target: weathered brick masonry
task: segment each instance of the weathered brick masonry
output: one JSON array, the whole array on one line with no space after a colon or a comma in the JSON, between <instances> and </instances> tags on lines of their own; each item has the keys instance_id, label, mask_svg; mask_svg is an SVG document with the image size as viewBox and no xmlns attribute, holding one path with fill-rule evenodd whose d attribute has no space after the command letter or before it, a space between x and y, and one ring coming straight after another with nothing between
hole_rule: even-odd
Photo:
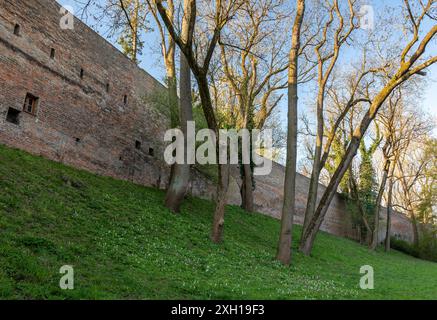
<instances>
[{"instance_id":1,"label":"weathered brick masonry","mask_svg":"<svg viewBox=\"0 0 437 320\"><path fill-rule=\"evenodd\" d=\"M132 181L140 184L165 188L169 173L169 169L162 159L164 132L170 124L145 102L146 95L165 88L156 80L129 60L108 42L78 20L74 19L74 30L62 30L59 25L61 17L60 7L54 0L0 0L0 142L57 161L100 174ZM257 210L279 219L282 201L284 168L275 163L270 176L258 177L255 198ZM349 215L341 198L335 197L322 227L326 231L340 236L356 238ZM191 187L191 194L207 198L212 198L216 190L213 184L196 172ZM302 223L309 181L306 177L299 175L297 183L297 223ZM406 239L411 239L411 224L403 215L395 214L393 218L393 232ZM238 188L238 173L234 173L229 196L231 204L241 204ZM23 111L25 102L34 106L34 114ZM381 236L384 228L384 221L381 225Z\"/></svg>"},{"instance_id":2,"label":"weathered brick masonry","mask_svg":"<svg viewBox=\"0 0 437 320\"><path fill-rule=\"evenodd\" d=\"M43 0L0 0L0 114L0 142L68 164L95 172L150 185L156 185L166 180L167 170L157 158L162 153L160 139L167 124L153 110L141 101L145 94L161 87L160 83L134 64L102 38L77 19L74 24L74 30L64 30L60 28L60 7L55 1ZM35 115L24 112L19 113L18 125L5 121L10 107L22 112L27 92L38 97ZM19 25L19 35L14 34L15 25ZM51 58L52 48L55 54Z\"/></svg>"}]
</instances>

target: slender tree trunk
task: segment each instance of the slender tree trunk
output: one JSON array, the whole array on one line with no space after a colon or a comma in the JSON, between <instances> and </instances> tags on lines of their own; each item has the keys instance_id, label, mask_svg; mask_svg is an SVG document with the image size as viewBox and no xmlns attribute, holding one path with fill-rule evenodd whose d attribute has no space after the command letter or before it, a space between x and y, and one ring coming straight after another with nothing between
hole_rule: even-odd
<instances>
[{"instance_id":1,"label":"slender tree trunk","mask_svg":"<svg viewBox=\"0 0 437 320\"><path fill-rule=\"evenodd\" d=\"M300 47L300 39L301 27L304 16L305 8L305 0L297 0L296 4L297 8L292 35L292 44L289 57L290 64L288 78L288 124L286 168L284 186L284 196L281 221L281 228L277 254L276 258L282 263L286 265L290 265L291 259L292 231L295 208L296 167L297 157L297 129L298 95L298 59Z\"/></svg>"},{"instance_id":2,"label":"slender tree trunk","mask_svg":"<svg viewBox=\"0 0 437 320\"><path fill-rule=\"evenodd\" d=\"M330 204L335 195L343 177L350 166L358 150L361 141L370 124L375 117L378 111L391 92L399 85L397 78L393 78L379 94L374 99L368 111L361 121L360 125L355 131L343 158L331 179L323 195L302 239L301 250L304 254L309 255L312 250L316 236L327 212Z\"/></svg>"},{"instance_id":3,"label":"slender tree trunk","mask_svg":"<svg viewBox=\"0 0 437 320\"><path fill-rule=\"evenodd\" d=\"M137 0L135 1L134 16L132 20L132 28L133 26L132 35L132 60L136 63L138 63L137 57L138 53L138 28L139 20L138 22L139 16L139 1Z\"/></svg>"},{"instance_id":4,"label":"slender tree trunk","mask_svg":"<svg viewBox=\"0 0 437 320\"><path fill-rule=\"evenodd\" d=\"M318 191L319 181L321 169L321 158L323 143L324 126L323 122L323 107L324 93L320 92L318 96L317 107L317 130L316 145L314 155L312 171L308 194L307 203L305 213L300 246L303 246L302 240L308 226L308 224L312 217L316 208L317 202Z\"/></svg>"},{"instance_id":5,"label":"slender tree trunk","mask_svg":"<svg viewBox=\"0 0 437 320\"><path fill-rule=\"evenodd\" d=\"M178 116L178 99L177 90L176 67L175 54L176 50L176 46L175 42L171 36L168 36L168 41L167 47L163 42L162 48L162 53L164 57L164 61L166 72L166 78L168 89L168 93L171 121L171 127L176 128L180 123ZM174 8L173 1L168 1L169 11L169 18L173 23L174 17ZM164 43L165 39L162 39Z\"/></svg>"},{"instance_id":6,"label":"slender tree trunk","mask_svg":"<svg viewBox=\"0 0 437 320\"><path fill-rule=\"evenodd\" d=\"M176 213L180 213L180 208L185 197L189 185L190 177L190 165L187 158L188 138L187 122L193 120L191 90L191 70L185 56L181 53L180 58L180 87L179 114L181 129L185 138L184 156L185 162L184 164L174 164L172 170L169 187L167 191L165 203L166 207ZM188 26L185 18L183 21L181 37L185 42L188 36Z\"/></svg>"},{"instance_id":7,"label":"slender tree trunk","mask_svg":"<svg viewBox=\"0 0 437 320\"><path fill-rule=\"evenodd\" d=\"M254 201L253 192L254 188L253 181L253 173L251 164L252 160L252 156L249 152L250 159L249 160L250 164L242 164L242 184L241 188L242 196L242 208L249 212L254 212ZM250 111L251 108L249 107L253 102L244 95L240 95L240 109L245 110L244 119L242 123L242 127L249 130L252 134L253 124L250 120L254 117ZM250 136L250 146L252 146L251 135ZM241 146L241 150L246 146Z\"/></svg>"},{"instance_id":8,"label":"slender tree trunk","mask_svg":"<svg viewBox=\"0 0 437 320\"><path fill-rule=\"evenodd\" d=\"M331 60L328 67L325 71L324 75L324 61L320 54L320 47L316 47L316 52L318 56L318 87L319 85L317 100L317 126L316 143L314 155L313 166L305 215L300 245L300 250L302 251L304 244L304 235L306 234L309 222L313 217L317 204L318 191L320 174L325 164L322 160L323 139L325 134L324 123L324 101L327 82L333 70L338 58L341 45L337 42L335 42ZM338 5L335 0L334 5L338 10Z\"/></svg>"},{"instance_id":9,"label":"slender tree trunk","mask_svg":"<svg viewBox=\"0 0 437 320\"><path fill-rule=\"evenodd\" d=\"M390 240L391 242L391 226L392 208L392 204L393 182L393 178L392 175L394 174L392 172L389 181L389 186L387 204L387 221L386 232L385 247L385 251L389 253L391 246ZM392 171L393 172L393 168Z\"/></svg>"},{"instance_id":10,"label":"slender tree trunk","mask_svg":"<svg viewBox=\"0 0 437 320\"><path fill-rule=\"evenodd\" d=\"M319 205L313 217L309 223L306 232L303 237L300 249L304 254L308 255L311 253L318 230L319 230L331 202L336 193L338 186L356 154L360 144L361 139L357 137L353 137L349 146L346 156L342 161L333 176L319 203Z\"/></svg>"},{"instance_id":11,"label":"slender tree trunk","mask_svg":"<svg viewBox=\"0 0 437 320\"><path fill-rule=\"evenodd\" d=\"M224 225L225 209L227 202L227 195L229 183L229 178L230 168L229 164L223 164L219 166L219 180L217 188L217 196L212 228L211 237L212 242L219 243L223 241Z\"/></svg>"},{"instance_id":12,"label":"slender tree trunk","mask_svg":"<svg viewBox=\"0 0 437 320\"><path fill-rule=\"evenodd\" d=\"M189 185L190 177L190 165L187 158L187 150L188 146L186 143L184 150L186 164L174 164L169 187L167 191L165 203L166 207L176 213L180 212L180 208L185 197ZM181 62L180 67L180 112L181 128L185 138L185 142L187 142L187 122L193 120L192 110L191 87L191 71L184 55L180 55Z\"/></svg>"},{"instance_id":13,"label":"slender tree trunk","mask_svg":"<svg viewBox=\"0 0 437 320\"><path fill-rule=\"evenodd\" d=\"M253 178L252 180L253 175L252 171L251 166L250 164L242 164L243 168L243 178L241 190L242 192L242 208L247 211L249 212L253 212L254 210L253 186Z\"/></svg>"},{"instance_id":14,"label":"slender tree trunk","mask_svg":"<svg viewBox=\"0 0 437 320\"><path fill-rule=\"evenodd\" d=\"M383 170L383 175L380 187L377 197L375 206L374 221L374 228L372 234L372 241L370 247L371 250L375 250L379 242L379 229L380 209L381 203L384 192L389 170L390 165L390 161L388 159L385 161L384 172Z\"/></svg>"},{"instance_id":15,"label":"slender tree trunk","mask_svg":"<svg viewBox=\"0 0 437 320\"><path fill-rule=\"evenodd\" d=\"M171 127L176 128L179 124L177 105L178 105L177 84L174 56L173 58L168 57L170 58L166 58L168 67L166 72L168 91L169 107L172 109L170 110L171 116Z\"/></svg>"},{"instance_id":16,"label":"slender tree trunk","mask_svg":"<svg viewBox=\"0 0 437 320\"><path fill-rule=\"evenodd\" d=\"M175 128L179 125L179 121L175 116L175 111L174 109L177 102L177 94L176 75L174 55L174 50L172 53L168 52L164 58L166 71L166 77L168 97L168 101L170 109L170 124L171 128ZM176 173L175 164L171 168L170 177L168 183L168 189L172 188L171 187L172 181L174 181L174 175L178 173ZM164 204L167 205L167 199ZM167 207L171 210L174 210L170 207Z\"/></svg>"},{"instance_id":17,"label":"slender tree trunk","mask_svg":"<svg viewBox=\"0 0 437 320\"><path fill-rule=\"evenodd\" d=\"M360 244L364 244L365 242L368 246L370 243L369 236L371 233L371 229L367 220L363 206L359 196L357 185L354 177L353 174L349 168L350 173L349 178L351 194L353 199L356 203L359 212L363 222L365 229L364 229L360 227Z\"/></svg>"},{"instance_id":18,"label":"slender tree trunk","mask_svg":"<svg viewBox=\"0 0 437 320\"><path fill-rule=\"evenodd\" d=\"M227 202L227 194L229 182L230 166L229 164L219 164L217 169L218 173L218 180L216 205L214 213L211 237L212 242L219 243L223 240L224 224L225 209ZM196 73L195 76L198 84L199 92L205 117L209 128L216 134L216 147L217 159L219 159L220 148L219 139L219 132L216 121L215 114L211 111L213 110L211 98L209 90L207 75L203 73Z\"/></svg>"}]
</instances>

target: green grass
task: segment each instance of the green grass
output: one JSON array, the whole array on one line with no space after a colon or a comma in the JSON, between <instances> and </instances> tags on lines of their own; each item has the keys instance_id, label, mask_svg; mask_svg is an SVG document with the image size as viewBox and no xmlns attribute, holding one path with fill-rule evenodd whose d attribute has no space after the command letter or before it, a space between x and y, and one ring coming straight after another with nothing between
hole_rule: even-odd
<instances>
[{"instance_id":1,"label":"green grass","mask_svg":"<svg viewBox=\"0 0 437 320\"><path fill-rule=\"evenodd\" d=\"M164 196L162 191L94 175L15 150L0 146L0 298L5 299L287 299L390 299L411 298L437 299L437 264L419 260L399 253L370 252L365 248L351 241L322 233L318 236L312 258L295 253L292 267L285 267L274 260L279 224L277 220L258 214L249 214L234 206L227 207L225 229L225 242L221 245L214 245L208 240L213 204L207 201L191 198L186 201L181 215L173 215L162 205ZM60 267L67 264L75 267L75 289L66 291L59 289ZM359 287L361 265L372 265L375 270L375 290L362 290ZM294 240L298 238L300 228L296 227Z\"/></svg>"}]
</instances>

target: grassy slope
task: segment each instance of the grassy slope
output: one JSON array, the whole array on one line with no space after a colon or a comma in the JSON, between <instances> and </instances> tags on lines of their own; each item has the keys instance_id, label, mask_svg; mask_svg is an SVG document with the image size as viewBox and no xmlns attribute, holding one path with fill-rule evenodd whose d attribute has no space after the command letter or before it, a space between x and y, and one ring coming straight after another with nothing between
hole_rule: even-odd
<instances>
[{"instance_id":1,"label":"grassy slope","mask_svg":"<svg viewBox=\"0 0 437 320\"><path fill-rule=\"evenodd\" d=\"M372 253L353 242L326 234L319 234L312 258L295 253L293 266L287 269L273 260L279 225L278 221L259 214L249 214L236 207L228 207L224 245L212 245L208 240L213 205L207 201L191 198L187 200L180 216L171 215L162 205L164 194L160 191L94 175L0 146L0 298L70 298L197 299L203 298L226 299L355 298L437 298L437 264L421 261L397 252L386 254L382 252ZM65 264L75 265L75 290L63 291L59 289L59 268ZM375 269L375 291L358 289L360 265L372 265ZM68 177L74 186L63 181ZM295 228L295 240L300 228Z\"/></svg>"}]
</instances>

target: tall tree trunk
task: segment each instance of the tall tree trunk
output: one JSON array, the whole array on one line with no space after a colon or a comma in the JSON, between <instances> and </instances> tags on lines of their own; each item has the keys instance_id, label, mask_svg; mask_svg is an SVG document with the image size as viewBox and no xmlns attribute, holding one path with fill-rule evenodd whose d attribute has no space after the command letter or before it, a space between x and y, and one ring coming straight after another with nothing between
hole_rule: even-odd
<instances>
[{"instance_id":1,"label":"tall tree trunk","mask_svg":"<svg viewBox=\"0 0 437 320\"><path fill-rule=\"evenodd\" d=\"M379 191L377 197L375 206L374 221L374 228L372 234L372 241L370 247L371 250L375 250L379 242L379 229L380 209L381 203L384 192L389 170L390 164L390 160L386 159L384 167L383 175Z\"/></svg>"},{"instance_id":2,"label":"tall tree trunk","mask_svg":"<svg viewBox=\"0 0 437 320\"><path fill-rule=\"evenodd\" d=\"M184 158L186 163L182 164L174 164L172 170L169 187L167 191L165 203L166 207L176 213L180 213L180 209L188 188L190 179L190 165L187 157L188 139L188 132L187 128L188 122L193 120L191 89L191 70L185 56L181 53L180 58L180 91L179 110L180 126L185 138ZM182 32L181 37L183 41L186 41L188 34L188 25L186 20L184 18L182 26Z\"/></svg>"},{"instance_id":3,"label":"tall tree trunk","mask_svg":"<svg viewBox=\"0 0 437 320\"><path fill-rule=\"evenodd\" d=\"M132 35L132 60L136 63L138 63L137 57L138 53L138 39L139 13L139 9L140 5L138 0L135 1L134 15L132 21L132 28L133 26Z\"/></svg>"},{"instance_id":4,"label":"tall tree trunk","mask_svg":"<svg viewBox=\"0 0 437 320\"><path fill-rule=\"evenodd\" d=\"M254 210L253 186L253 175L252 171L251 166L250 164L242 164L243 169L242 182L241 193L242 191L242 208L247 211L249 212L253 212Z\"/></svg>"},{"instance_id":5,"label":"tall tree trunk","mask_svg":"<svg viewBox=\"0 0 437 320\"><path fill-rule=\"evenodd\" d=\"M308 224L312 217L316 208L317 202L318 191L319 181L321 169L321 157L323 144L324 126L323 114L324 92L324 88L321 88L321 92L319 92L317 102L317 130L316 143L313 162L312 171L309 188L308 195L307 203L305 213L301 239L302 240L308 226ZM302 246L302 242L301 240L300 246Z\"/></svg>"},{"instance_id":6,"label":"tall tree trunk","mask_svg":"<svg viewBox=\"0 0 437 320\"><path fill-rule=\"evenodd\" d=\"M242 164L242 184L241 188L242 196L242 208L249 212L254 212L254 200L253 193L254 187L253 180L252 159L252 155L250 151L249 156L249 164ZM247 98L247 93L240 96L240 101L241 109L245 110L244 119L242 122L242 128L247 129L252 133L253 125L253 115L250 110L251 110L250 105L254 102ZM252 136L250 133L249 140L249 150L251 150L252 144ZM241 145L241 151L246 146ZM242 139L240 143L243 143Z\"/></svg>"},{"instance_id":7,"label":"tall tree trunk","mask_svg":"<svg viewBox=\"0 0 437 320\"><path fill-rule=\"evenodd\" d=\"M185 138L185 143L184 154L185 164L174 164L169 187L167 191L165 203L166 207L176 213L180 212L180 209L188 188L190 179L190 165L187 158L188 139L187 138L188 133L187 126L188 121L193 121L191 90L191 71L184 55L180 55L180 111L181 129Z\"/></svg>"},{"instance_id":8,"label":"tall tree trunk","mask_svg":"<svg viewBox=\"0 0 437 320\"><path fill-rule=\"evenodd\" d=\"M390 240L391 242L391 227L392 207L392 203L393 183L394 185L393 178L393 169L392 167L392 172L390 176L389 182L389 186L387 200L387 221L386 232L385 247L385 251L389 253L391 246Z\"/></svg>"},{"instance_id":9,"label":"tall tree trunk","mask_svg":"<svg viewBox=\"0 0 437 320\"><path fill-rule=\"evenodd\" d=\"M211 240L215 243L220 243L223 239L224 223L225 209L227 202L227 194L229 182L230 166L227 162L227 164L221 164L217 165L218 177L217 194L211 234ZM201 100L204 113L209 129L215 133L217 159L219 159L220 150L219 135L219 131L213 110L208 81L206 73L199 72L194 74L198 83L199 93Z\"/></svg>"},{"instance_id":10,"label":"tall tree trunk","mask_svg":"<svg viewBox=\"0 0 437 320\"><path fill-rule=\"evenodd\" d=\"M176 67L175 55L176 51L176 44L172 37L169 34L167 42L168 42L167 47L165 44L165 39L162 39L163 42L162 47L162 53L164 57L164 61L166 72L166 80L168 88L168 100L170 109L171 125L172 128L176 128L180 123L178 116L178 99L177 90ZM174 20L174 6L172 0L168 2L169 19L173 22Z\"/></svg>"},{"instance_id":11,"label":"tall tree trunk","mask_svg":"<svg viewBox=\"0 0 437 320\"><path fill-rule=\"evenodd\" d=\"M292 35L292 43L289 58L290 64L288 78L288 125L287 148L286 168L284 186L284 196L281 221L281 228L277 254L276 258L282 263L286 265L290 265L291 259L292 231L295 208L296 165L297 159L297 130L298 96L298 59L300 47L300 39L301 27L305 11L305 0L297 0L296 5L296 13Z\"/></svg>"}]
</instances>

